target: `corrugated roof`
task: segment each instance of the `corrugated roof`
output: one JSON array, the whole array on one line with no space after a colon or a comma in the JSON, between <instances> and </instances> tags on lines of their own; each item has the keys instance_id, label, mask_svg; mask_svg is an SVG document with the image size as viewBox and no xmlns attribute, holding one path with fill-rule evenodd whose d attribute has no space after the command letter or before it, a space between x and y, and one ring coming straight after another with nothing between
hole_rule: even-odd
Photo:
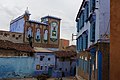
<instances>
[{"instance_id":1,"label":"corrugated roof","mask_svg":"<svg viewBox=\"0 0 120 80\"><path fill-rule=\"evenodd\" d=\"M46 48L38 47L34 47L34 51L37 52L54 52L50 50L49 50Z\"/></svg>"}]
</instances>

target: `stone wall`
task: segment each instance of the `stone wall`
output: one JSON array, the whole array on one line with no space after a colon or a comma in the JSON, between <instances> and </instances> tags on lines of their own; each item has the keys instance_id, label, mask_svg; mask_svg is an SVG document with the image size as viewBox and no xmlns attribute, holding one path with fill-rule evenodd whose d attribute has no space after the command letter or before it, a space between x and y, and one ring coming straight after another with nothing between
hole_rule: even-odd
<instances>
[{"instance_id":1,"label":"stone wall","mask_svg":"<svg viewBox=\"0 0 120 80\"><path fill-rule=\"evenodd\" d=\"M12 50L0 49L0 57L9 57L22 56L31 56L31 53L18 51L14 50Z\"/></svg>"},{"instance_id":2,"label":"stone wall","mask_svg":"<svg viewBox=\"0 0 120 80\"><path fill-rule=\"evenodd\" d=\"M0 31L0 40L6 40L10 41L14 43L23 43L23 34L21 33L12 32L6 31Z\"/></svg>"}]
</instances>

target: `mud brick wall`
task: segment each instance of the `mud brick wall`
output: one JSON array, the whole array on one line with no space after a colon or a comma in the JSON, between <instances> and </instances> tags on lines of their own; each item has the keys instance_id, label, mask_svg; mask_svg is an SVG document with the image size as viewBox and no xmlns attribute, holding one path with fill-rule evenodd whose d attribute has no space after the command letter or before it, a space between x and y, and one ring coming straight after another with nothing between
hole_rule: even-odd
<instances>
[{"instance_id":1,"label":"mud brick wall","mask_svg":"<svg viewBox=\"0 0 120 80\"><path fill-rule=\"evenodd\" d=\"M110 80L120 80L120 0L111 0L110 3L110 22L111 20L110 25Z\"/></svg>"}]
</instances>

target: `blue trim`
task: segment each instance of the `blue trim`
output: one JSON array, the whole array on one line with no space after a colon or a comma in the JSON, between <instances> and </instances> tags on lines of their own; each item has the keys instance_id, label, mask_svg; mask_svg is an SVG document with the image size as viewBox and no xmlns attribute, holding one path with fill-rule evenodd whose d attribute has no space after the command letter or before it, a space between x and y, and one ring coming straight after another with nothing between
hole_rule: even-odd
<instances>
[{"instance_id":1,"label":"blue trim","mask_svg":"<svg viewBox=\"0 0 120 80\"><path fill-rule=\"evenodd\" d=\"M98 80L102 80L102 55L101 51L98 51L98 66L99 64L98 69Z\"/></svg>"}]
</instances>

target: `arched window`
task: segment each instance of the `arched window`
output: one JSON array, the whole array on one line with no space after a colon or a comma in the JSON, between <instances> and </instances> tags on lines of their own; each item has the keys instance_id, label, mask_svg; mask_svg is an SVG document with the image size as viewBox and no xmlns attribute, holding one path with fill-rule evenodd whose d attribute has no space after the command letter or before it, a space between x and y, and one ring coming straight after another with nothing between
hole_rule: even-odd
<instances>
[{"instance_id":1,"label":"arched window","mask_svg":"<svg viewBox=\"0 0 120 80\"><path fill-rule=\"evenodd\" d=\"M30 26L27 31L27 35L28 37L32 37L32 28Z\"/></svg>"},{"instance_id":2,"label":"arched window","mask_svg":"<svg viewBox=\"0 0 120 80\"><path fill-rule=\"evenodd\" d=\"M36 32L36 41L40 41L40 29L38 28Z\"/></svg>"},{"instance_id":3,"label":"arched window","mask_svg":"<svg viewBox=\"0 0 120 80\"><path fill-rule=\"evenodd\" d=\"M44 42L47 42L48 40L48 32L47 28L45 29L44 30Z\"/></svg>"},{"instance_id":4,"label":"arched window","mask_svg":"<svg viewBox=\"0 0 120 80\"><path fill-rule=\"evenodd\" d=\"M58 23L53 21L52 23L51 21L50 27L51 25L50 37L51 41L55 42L57 40L58 36Z\"/></svg>"}]
</instances>

